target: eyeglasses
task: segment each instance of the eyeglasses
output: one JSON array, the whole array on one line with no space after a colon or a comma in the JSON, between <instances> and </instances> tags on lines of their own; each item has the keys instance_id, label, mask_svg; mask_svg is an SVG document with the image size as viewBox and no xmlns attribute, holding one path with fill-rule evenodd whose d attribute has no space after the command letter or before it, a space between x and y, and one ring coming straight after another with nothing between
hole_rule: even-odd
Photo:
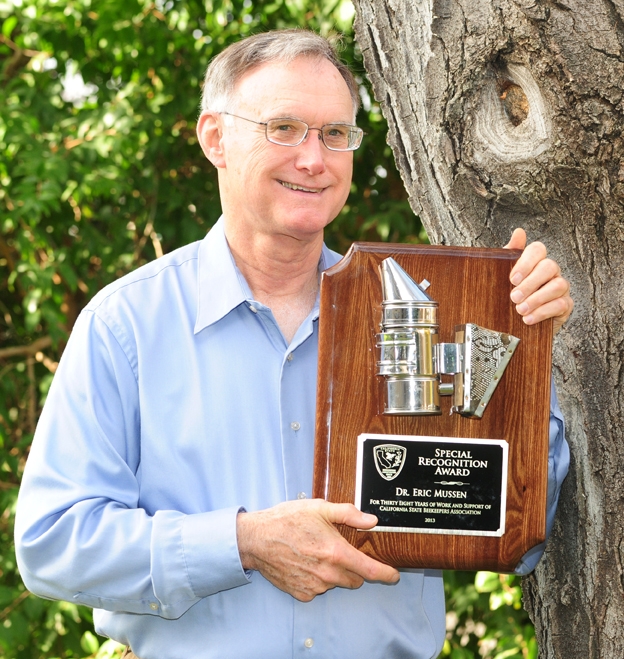
<instances>
[{"instance_id":1,"label":"eyeglasses","mask_svg":"<svg viewBox=\"0 0 624 659\"><path fill-rule=\"evenodd\" d=\"M272 119L266 122L256 121L227 112L219 113L237 118L259 125L265 126L265 136L268 141L278 145L295 147L302 143L306 138L310 130L315 130L319 131L320 138L328 149L334 151L352 151L357 149L361 144L365 132L359 127L341 123L326 124L320 128L312 128L302 121L286 118Z\"/></svg>"}]
</instances>

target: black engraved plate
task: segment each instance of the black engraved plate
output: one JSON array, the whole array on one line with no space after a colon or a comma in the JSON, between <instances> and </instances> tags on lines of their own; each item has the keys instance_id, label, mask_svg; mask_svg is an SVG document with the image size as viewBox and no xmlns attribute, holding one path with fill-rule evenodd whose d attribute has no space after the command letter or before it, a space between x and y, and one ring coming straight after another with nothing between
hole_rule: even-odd
<instances>
[{"instance_id":1,"label":"black engraved plate","mask_svg":"<svg viewBox=\"0 0 624 659\"><path fill-rule=\"evenodd\" d=\"M363 434L358 437L358 447L355 504L361 511L377 515L379 523L372 531L382 531L468 535L503 536L505 523L508 445L504 440L494 440L372 434Z\"/></svg>"}]
</instances>

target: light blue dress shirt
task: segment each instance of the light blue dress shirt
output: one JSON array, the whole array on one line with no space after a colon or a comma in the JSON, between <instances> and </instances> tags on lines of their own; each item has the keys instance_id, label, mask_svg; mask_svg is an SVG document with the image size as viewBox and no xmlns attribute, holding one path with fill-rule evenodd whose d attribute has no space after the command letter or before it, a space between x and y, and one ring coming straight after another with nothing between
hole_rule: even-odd
<instances>
[{"instance_id":1,"label":"light blue dress shirt","mask_svg":"<svg viewBox=\"0 0 624 659\"><path fill-rule=\"evenodd\" d=\"M318 303L288 346L270 310L255 300L232 258L220 220L203 241L182 248L109 285L94 298L77 321L55 377L34 440L19 498L16 533L19 569L28 588L41 596L93 606L97 632L130 645L141 659L223 658L242 659L323 658L350 659L433 658L441 651L445 630L443 586L440 571L404 570L398 585L366 584L357 591L335 588L307 603L298 602L256 573L248 573L241 567L236 538L236 514L243 508L250 512L311 494L316 380ZM551 526L559 490L569 458L560 413L556 409L551 421L549 516ZM324 247L320 266L325 270L341 258ZM534 549L519 569L532 569L543 548Z\"/></svg>"}]
</instances>

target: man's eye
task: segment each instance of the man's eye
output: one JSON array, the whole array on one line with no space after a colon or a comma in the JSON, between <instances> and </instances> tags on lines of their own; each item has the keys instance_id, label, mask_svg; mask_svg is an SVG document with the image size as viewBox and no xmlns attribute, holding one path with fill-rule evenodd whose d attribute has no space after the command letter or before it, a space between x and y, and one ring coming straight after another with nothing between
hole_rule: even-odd
<instances>
[{"instance_id":1,"label":"man's eye","mask_svg":"<svg viewBox=\"0 0 624 659\"><path fill-rule=\"evenodd\" d=\"M330 137L345 137L348 133L348 126L340 126L334 125L326 130L326 135Z\"/></svg>"},{"instance_id":2,"label":"man's eye","mask_svg":"<svg viewBox=\"0 0 624 659\"><path fill-rule=\"evenodd\" d=\"M271 126L271 130L275 131L276 132L292 132L297 131L297 127L292 124L285 123L281 123L276 125Z\"/></svg>"}]
</instances>

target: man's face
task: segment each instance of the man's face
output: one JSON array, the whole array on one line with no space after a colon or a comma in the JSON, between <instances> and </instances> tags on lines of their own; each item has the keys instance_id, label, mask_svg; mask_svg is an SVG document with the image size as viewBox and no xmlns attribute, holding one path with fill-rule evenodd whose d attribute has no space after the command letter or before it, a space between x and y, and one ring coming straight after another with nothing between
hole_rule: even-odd
<instances>
[{"instance_id":1,"label":"man's face","mask_svg":"<svg viewBox=\"0 0 624 659\"><path fill-rule=\"evenodd\" d=\"M305 141L296 147L278 145L268 142L265 136L265 127L225 115L219 116L222 127L221 147L223 152L223 166L219 168L219 184L226 220L240 230L304 239L317 238L325 226L335 218L345 203L350 189L353 157L351 152L336 152L328 150L320 139L318 131L310 131ZM232 113L260 122L278 118L289 118L304 121L312 128L319 128L328 123L354 123L353 103L346 83L336 68L328 61L302 57L287 65L279 62L262 65L242 78L237 87Z\"/></svg>"}]
</instances>

